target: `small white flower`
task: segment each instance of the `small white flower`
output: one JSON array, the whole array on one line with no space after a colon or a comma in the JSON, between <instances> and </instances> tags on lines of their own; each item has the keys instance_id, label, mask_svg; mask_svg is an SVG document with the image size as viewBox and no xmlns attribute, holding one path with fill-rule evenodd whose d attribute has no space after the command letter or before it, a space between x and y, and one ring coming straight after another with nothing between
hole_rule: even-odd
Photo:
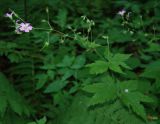
<instances>
[{"instance_id":1,"label":"small white flower","mask_svg":"<svg viewBox=\"0 0 160 124\"><path fill-rule=\"evenodd\" d=\"M118 15L124 16L124 15L126 12L127 11L123 9L117 13L120 14Z\"/></svg>"},{"instance_id":2,"label":"small white flower","mask_svg":"<svg viewBox=\"0 0 160 124\"><path fill-rule=\"evenodd\" d=\"M128 93L129 90L127 89L125 89L124 92Z\"/></svg>"}]
</instances>

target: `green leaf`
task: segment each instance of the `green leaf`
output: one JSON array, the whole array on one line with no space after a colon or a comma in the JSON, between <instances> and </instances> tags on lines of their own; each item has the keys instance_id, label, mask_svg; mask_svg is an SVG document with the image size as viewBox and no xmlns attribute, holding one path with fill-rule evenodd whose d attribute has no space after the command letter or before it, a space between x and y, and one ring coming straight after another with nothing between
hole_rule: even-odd
<instances>
[{"instance_id":1,"label":"green leaf","mask_svg":"<svg viewBox=\"0 0 160 124\"><path fill-rule=\"evenodd\" d=\"M146 120L146 113L143 106L140 104L140 100L138 96L137 97L135 93L126 93L124 94L123 94L122 98L121 98L123 102L126 106L130 108L131 107L134 112L145 120Z\"/></svg>"},{"instance_id":2,"label":"green leaf","mask_svg":"<svg viewBox=\"0 0 160 124\"><path fill-rule=\"evenodd\" d=\"M145 93L150 93L148 92L152 90L151 85L151 83L147 80L139 80L138 87L138 91Z\"/></svg>"},{"instance_id":3,"label":"green leaf","mask_svg":"<svg viewBox=\"0 0 160 124\"><path fill-rule=\"evenodd\" d=\"M107 83L109 84L105 83L99 83L88 85L83 88L83 90L87 92L92 93L94 94L92 98L90 100L89 105L103 104L103 103L108 101L113 100L117 97L116 90L116 88L114 84L109 82Z\"/></svg>"},{"instance_id":4,"label":"green leaf","mask_svg":"<svg viewBox=\"0 0 160 124\"><path fill-rule=\"evenodd\" d=\"M152 103L155 101L150 97L139 92L137 92L136 94L138 98L139 96L139 98L141 102Z\"/></svg>"},{"instance_id":5,"label":"green leaf","mask_svg":"<svg viewBox=\"0 0 160 124\"><path fill-rule=\"evenodd\" d=\"M112 57L109 58L108 66L110 70L111 70L118 73L124 74L124 73L121 68L122 67L127 69L131 69L130 68L129 66L125 64L125 61L132 55L128 54L118 54L120 53L116 54Z\"/></svg>"},{"instance_id":6,"label":"green leaf","mask_svg":"<svg viewBox=\"0 0 160 124\"><path fill-rule=\"evenodd\" d=\"M36 75L36 79L38 79L38 82L36 84L36 88L37 90L43 87L47 81L48 77L47 74L38 74L40 75Z\"/></svg>"},{"instance_id":7,"label":"green leaf","mask_svg":"<svg viewBox=\"0 0 160 124\"><path fill-rule=\"evenodd\" d=\"M114 102L110 103L105 103L105 104L94 108L88 109L88 108L87 104L90 99L88 96L83 94L77 93L73 99L72 104L68 106L67 106L63 109L62 110L57 117L57 122L56 124L96 124L151 124L145 122L140 118L132 112L127 109L124 106L119 100L115 100Z\"/></svg>"},{"instance_id":8,"label":"green leaf","mask_svg":"<svg viewBox=\"0 0 160 124\"><path fill-rule=\"evenodd\" d=\"M160 45L157 43L150 43L149 46L149 48L144 51L151 52L160 52Z\"/></svg>"},{"instance_id":9,"label":"green leaf","mask_svg":"<svg viewBox=\"0 0 160 124\"><path fill-rule=\"evenodd\" d=\"M110 39L110 41L118 42L122 43L120 42L124 43L123 42L131 41L132 40L132 36L131 35L128 31L124 32L125 31L118 28L115 28L111 27L113 28L109 30L108 35Z\"/></svg>"},{"instance_id":10,"label":"green leaf","mask_svg":"<svg viewBox=\"0 0 160 124\"><path fill-rule=\"evenodd\" d=\"M127 93L123 93L122 97L121 98L122 102L128 107L130 108L131 107L134 112L138 115L145 120L146 120L146 113L142 104L140 103L143 102L153 102L153 98L152 100L151 98L147 96L142 94L143 93L137 92L132 92L128 91Z\"/></svg>"},{"instance_id":11,"label":"green leaf","mask_svg":"<svg viewBox=\"0 0 160 124\"><path fill-rule=\"evenodd\" d=\"M123 62L127 60L127 58L128 60L131 55L132 54L122 54L118 53L114 55L112 59L111 57L111 61L114 61L120 64L122 63L120 62Z\"/></svg>"},{"instance_id":12,"label":"green leaf","mask_svg":"<svg viewBox=\"0 0 160 124\"><path fill-rule=\"evenodd\" d=\"M67 81L57 80L49 84L47 88L45 89L44 93L58 92L59 91L65 87L68 82Z\"/></svg>"},{"instance_id":13,"label":"green leaf","mask_svg":"<svg viewBox=\"0 0 160 124\"><path fill-rule=\"evenodd\" d=\"M13 111L19 114L20 115L22 115L23 110L21 105L15 100L10 98L11 99L8 99L9 104Z\"/></svg>"},{"instance_id":14,"label":"green leaf","mask_svg":"<svg viewBox=\"0 0 160 124\"><path fill-rule=\"evenodd\" d=\"M137 103L135 102L134 104L134 101L131 105L132 109L134 112L145 120L146 120L146 113L144 108L143 105L139 104L141 103Z\"/></svg>"},{"instance_id":15,"label":"green leaf","mask_svg":"<svg viewBox=\"0 0 160 124\"><path fill-rule=\"evenodd\" d=\"M146 66L146 67L144 71L141 75L143 77L154 79L160 79L160 60L157 60L153 62Z\"/></svg>"},{"instance_id":16,"label":"green leaf","mask_svg":"<svg viewBox=\"0 0 160 124\"><path fill-rule=\"evenodd\" d=\"M101 45L94 42L88 41L89 40L83 37L77 37L77 39L79 42L78 43L83 47L87 49L94 49L100 47Z\"/></svg>"},{"instance_id":17,"label":"green leaf","mask_svg":"<svg viewBox=\"0 0 160 124\"><path fill-rule=\"evenodd\" d=\"M44 117L39 120L38 120L35 122L30 122L26 124L46 124L47 120L47 119L44 115Z\"/></svg>"},{"instance_id":18,"label":"green leaf","mask_svg":"<svg viewBox=\"0 0 160 124\"><path fill-rule=\"evenodd\" d=\"M84 66L86 60L84 56L80 55L82 56L77 56L72 66L70 67L73 69L79 69Z\"/></svg>"},{"instance_id":19,"label":"green leaf","mask_svg":"<svg viewBox=\"0 0 160 124\"><path fill-rule=\"evenodd\" d=\"M57 64L58 67L70 67L72 64L75 58L73 55L73 57L66 55L63 59L61 63Z\"/></svg>"},{"instance_id":20,"label":"green leaf","mask_svg":"<svg viewBox=\"0 0 160 124\"><path fill-rule=\"evenodd\" d=\"M6 96L3 96L3 93L0 97L0 114L3 116L6 110L7 106L7 101Z\"/></svg>"},{"instance_id":21,"label":"green leaf","mask_svg":"<svg viewBox=\"0 0 160 124\"><path fill-rule=\"evenodd\" d=\"M44 117L37 121L38 124L46 124L47 120L47 119L48 118Z\"/></svg>"},{"instance_id":22,"label":"green leaf","mask_svg":"<svg viewBox=\"0 0 160 124\"><path fill-rule=\"evenodd\" d=\"M70 77L76 72L72 71L74 70L66 69L64 74L62 78L63 82L64 81Z\"/></svg>"},{"instance_id":23,"label":"green leaf","mask_svg":"<svg viewBox=\"0 0 160 124\"><path fill-rule=\"evenodd\" d=\"M62 27L60 28L64 28L66 24L67 18L67 10L65 9L59 9L58 15L57 18L57 23Z\"/></svg>"},{"instance_id":24,"label":"green leaf","mask_svg":"<svg viewBox=\"0 0 160 124\"><path fill-rule=\"evenodd\" d=\"M127 80L129 81L125 81L121 82L118 84L122 91L123 92L126 90L124 89L128 89L129 93L130 91L134 91L138 89L138 82L139 84L138 80Z\"/></svg>"},{"instance_id":25,"label":"green leaf","mask_svg":"<svg viewBox=\"0 0 160 124\"><path fill-rule=\"evenodd\" d=\"M109 69L115 72L117 72L123 74L124 74L122 70L121 71L121 67L115 62L109 62L108 67L109 65Z\"/></svg>"},{"instance_id":26,"label":"green leaf","mask_svg":"<svg viewBox=\"0 0 160 124\"><path fill-rule=\"evenodd\" d=\"M19 55L14 53L12 53L8 55L8 59L9 58L11 62L19 62L22 57L22 56Z\"/></svg>"},{"instance_id":27,"label":"green leaf","mask_svg":"<svg viewBox=\"0 0 160 124\"><path fill-rule=\"evenodd\" d=\"M135 69L133 68L136 68L141 65L141 63L139 59L139 58L134 57L130 57L126 62L127 62L127 66L128 64L131 68Z\"/></svg>"},{"instance_id":28,"label":"green leaf","mask_svg":"<svg viewBox=\"0 0 160 124\"><path fill-rule=\"evenodd\" d=\"M4 111L5 112L6 107L9 107L6 105L9 105L12 110L16 113L20 115L22 115L22 113L27 114L25 115L29 115L29 110L26 104L23 99L18 92L16 92L14 88L10 83L8 79L6 78L4 74L0 72L0 96L1 100L0 101L3 100L1 103L0 107L0 111L2 111L2 115Z\"/></svg>"},{"instance_id":29,"label":"green leaf","mask_svg":"<svg viewBox=\"0 0 160 124\"><path fill-rule=\"evenodd\" d=\"M55 72L51 70L48 70L47 73L48 77L53 80L55 76Z\"/></svg>"},{"instance_id":30,"label":"green leaf","mask_svg":"<svg viewBox=\"0 0 160 124\"><path fill-rule=\"evenodd\" d=\"M99 60L95 61L95 63L89 64L85 67L89 67L90 69L90 74L98 74L106 72L108 70L108 66L107 62Z\"/></svg>"}]
</instances>

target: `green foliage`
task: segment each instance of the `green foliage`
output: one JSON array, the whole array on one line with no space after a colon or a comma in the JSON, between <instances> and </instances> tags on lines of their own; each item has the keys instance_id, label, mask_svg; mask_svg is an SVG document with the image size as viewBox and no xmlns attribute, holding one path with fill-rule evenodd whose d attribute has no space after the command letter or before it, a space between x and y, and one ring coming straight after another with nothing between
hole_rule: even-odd
<instances>
[{"instance_id":1,"label":"green foliage","mask_svg":"<svg viewBox=\"0 0 160 124\"><path fill-rule=\"evenodd\" d=\"M2 116L4 116L6 111L7 111L8 106L9 107L16 113L20 115L24 114L28 115L30 114L29 109L26 105L26 104L23 99L18 92L15 91L15 90L8 80L3 73L0 72L0 98L1 96L0 103L1 103L0 106L0 111Z\"/></svg>"},{"instance_id":2,"label":"green foliage","mask_svg":"<svg viewBox=\"0 0 160 124\"><path fill-rule=\"evenodd\" d=\"M65 112L58 117L56 124L82 124L80 123L89 124L100 124L98 123L104 124L108 123L113 124L137 124L135 123L142 124L150 124L150 122L146 122L146 123L139 118L130 111L127 109L123 107L123 105L120 101L116 101L113 103L105 103L104 105L95 107L96 108L88 108L88 103L90 100L90 98L85 96L84 94L78 94L73 100L72 104L67 108Z\"/></svg>"},{"instance_id":3,"label":"green foliage","mask_svg":"<svg viewBox=\"0 0 160 124\"><path fill-rule=\"evenodd\" d=\"M153 103L154 101L153 99L148 96L147 96L142 93L138 91L137 92L138 86L138 81L134 80L128 80L130 81L126 81L117 83L118 86L116 86L116 84L112 82L102 83L93 84L85 86L83 89L85 91L90 93L94 93L94 95L91 99L89 103L89 105L93 105L108 102L106 101L110 101L110 102L114 100L118 97L120 97L117 99L121 99L124 104L125 105L129 108L131 107L134 112L145 120L146 120L146 113L144 109L143 105L141 105L141 102L146 102ZM118 93L119 91L119 95Z\"/></svg>"},{"instance_id":4,"label":"green foliage","mask_svg":"<svg viewBox=\"0 0 160 124\"><path fill-rule=\"evenodd\" d=\"M40 119L35 122L30 122L26 124L46 124L47 119L45 118L47 117L44 117Z\"/></svg>"},{"instance_id":5,"label":"green foliage","mask_svg":"<svg viewBox=\"0 0 160 124\"><path fill-rule=\"evenodd\" d=\"M87 65L87 67L90 67L90 73L93 74L97 74L106 72L108 69L108 68L113 71L119 73L123 74L123 72L121 68L122 67L128 69L130 69L130 67L125 64L125 62L130 56L131 55L119 54L115 54L115 55L111 57L109 55L108 62L103 61L99 60L98 60L94 63Z\"/></svg>"},{"instance_id":6,"label":"green foliage","mask_svg":"<svg viewBox=\"0 0 160 124\"><path fill-rule=\"evenodd\" d=\"M159 34L160 30L159 21L160 23L160 4L159 0L137 1L125 0L119 0L115 1L109 0L97 0L89 1L83 0L69 1L65 2L61 0L1 0L0 4L1 8L0 15L0 38L1 36L0 45L0 124L85 124L156 124L160 122L159 112L160 108L159 93L160 95L160 47L159 42L160 38ZM29 33L23 32L18 34L14 31L21 22L28 22L34 27ZM13 12L12 19L2 16L7 12ZM123 15L121 10L125 10Z\"/></svg>"},{"instance_id":7,"label":"green foliage","mask_svg":"<svg viewBox=\"0 0 160 124\"><path fill-rule=\"evenodd\" d=\"M94 94L89 103L89 105L93 105L106 102L106 101L110 101L115 99L116 97L116 89L115 85L111 82L108 82L108 84L106 83L98 83L90 85L85 86L83 89L85 91L90 92L88 93L92 93Z\"/></svg>"},{"instance_id":8,"label":"green foliage","mask_svg":"<svg viewBox=\"0 0 160 124\"><path fill-rule=\"evenodd\" d=\"M143 77L155 79L159 79L160 77L159 78L160 68L160 60L157 60L153 62L146 66L145 70L144 71L141 75Z\"/></svg>"},{"instance_id":9,"label":"green foliage","mask_svg":"<svg viewBox=\"0 0 160 124\"><path fill-rule=\"evenodd\" d=\"M109 58L109 60L108 64L110 69L114 71L119 73L123 73L120 66L123 66L121 67L129 69L131 68L127 66L124 62L128 59L130 55L120 54L116 54L111 58Z\"/></svg>"},{"instance_id":10,"label":"green foliage","mask_svg":"<svg viewBox=\"0 0 160 124\"><path fill-rule=\"evenodd\" d=\"M94 61L96 62L88 65L86 66L89 67L90 67L90 73L93 74L97 74L106 72L108 69L108 63L104 61L98 60L96 61Z\"/></svg>"},{"instance_id":11,"label":"green foliage","mask_svg":"<svg viewBox=\"0 0 160 124\"><path fill-rule=\"evenodd\" d=\"M144 102L148 101L146 102L152 102L152 100L148 97L138 92L134 92L136 93L129 93L125 94L122 96L122 100L126 106L131 107L134 112L141 117L146 120L146 113L144 109L143 105L140 104L141 101Z\"/></svg>"}]
</instances>

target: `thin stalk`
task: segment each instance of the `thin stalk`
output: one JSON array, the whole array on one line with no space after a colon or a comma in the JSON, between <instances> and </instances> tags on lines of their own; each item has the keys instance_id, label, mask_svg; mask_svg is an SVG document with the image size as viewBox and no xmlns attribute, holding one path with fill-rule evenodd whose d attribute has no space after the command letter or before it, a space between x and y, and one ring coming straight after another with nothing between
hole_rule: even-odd
<instances>
[{"instance_id":1,"label":"thin stalk","mask_svg":"<svg viewBox=\"0 0 160 124\"><path fill-rule=\"evenodd\" d=\"M110 54L110 46L108 38L108 37L107 35L107 40L108 52L108 58Z\"/></svg>"}]
</instances>

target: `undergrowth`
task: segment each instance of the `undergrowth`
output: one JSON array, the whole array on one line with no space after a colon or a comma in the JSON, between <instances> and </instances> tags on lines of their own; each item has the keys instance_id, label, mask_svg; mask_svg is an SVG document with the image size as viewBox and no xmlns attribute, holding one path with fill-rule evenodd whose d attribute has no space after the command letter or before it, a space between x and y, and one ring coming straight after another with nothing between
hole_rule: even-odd
<instances>
[{"instance_id":1,"label":"undergrowth","mask_svg":"<svg viewBox=\"0 0 160 124\"><path fill-rule=\"evenodd\" d=\"M159 41L160 37L159 33L160 29L159 25L160 17L160 3L158 0L138 1L126 1L96 0L92 1L80 0L73 1L49 0L34 0L30 1L12 0L1 0L0 24L0 90L0 124L93 124L156 124L160 123L159 118L160 106L159 108L160 78L160 50Z\"/></svg>"}]
</instances>

